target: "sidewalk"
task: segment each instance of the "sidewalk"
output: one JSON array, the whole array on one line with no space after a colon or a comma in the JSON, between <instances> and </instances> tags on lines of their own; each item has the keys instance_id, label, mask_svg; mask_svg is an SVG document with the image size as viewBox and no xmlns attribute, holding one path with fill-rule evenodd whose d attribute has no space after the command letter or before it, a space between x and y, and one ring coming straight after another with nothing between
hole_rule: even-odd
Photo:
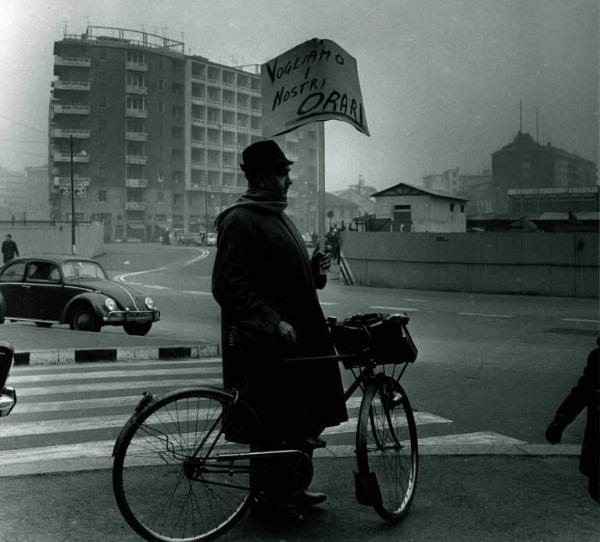
<instances>
[{"instance_id":1,"label":"sidewalk","mask_svg":"<svg viewBox=\"0 0 600 542\"><path fill-rule=\"evenodd\" d=\"M315 459L315 478L311 488L328 493L328 501L308 515L303 525L286 527L261 524L248 516L218 540L233 542L284 541L327 541L478 542L535 542L540 541L597 542L600 525L600 507L587 496L585 478L578 473L576 457L502 456L422 456L415 500L409 514L403 522L389 527L372 509L357 504L354 497L353 476L354 462L352 458ZM0 541L13 542L124 542L140 540L127 525L117 510L112 493L110 469L92 471L2 478L3 513L0 522Z\"/></svg>"},{"instance_id":2,"label":"sidewalk","mask_svg":"<svg viewBox=\"0 0 600 542\"><path fill-rule=\"evenodd\" d=\"M15 365L39 365L95 361L120 361L132 359L148 360L152 359L183 358L188 357L192 358L207 357L218 355L218 346L199 341L192 342L177 340L167 341L163 338L154 338L150 336L134 336L121 332L106 330L99 332L72 331L64 327L40 328L31 323L15 323L5 322L0 328L0 339L11 342L15 350Z\"/></svg>"}]
</instances>

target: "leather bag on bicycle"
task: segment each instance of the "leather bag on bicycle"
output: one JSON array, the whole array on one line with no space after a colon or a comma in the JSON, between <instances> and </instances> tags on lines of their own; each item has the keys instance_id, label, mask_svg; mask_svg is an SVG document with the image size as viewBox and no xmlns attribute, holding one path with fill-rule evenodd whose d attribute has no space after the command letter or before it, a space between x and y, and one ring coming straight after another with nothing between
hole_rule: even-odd
<instances>
[{"instance_id":1,"label":"leather bag on bicycle","mask_svg":"<svg viewBox=\"0 0 600 542\"><path fill-rule=\"evenodd\" d=\"M407 328L409 317L405 314L368 313L355 315L335 325L332 331L333 339L339 354L350 355L357 355L356 359L344 359L344 364L347 368L359 366L367 360L372 359L378 364L387 364L412 363L417 359L418 349L413 341Z\"/></svg>"}]
</instances>

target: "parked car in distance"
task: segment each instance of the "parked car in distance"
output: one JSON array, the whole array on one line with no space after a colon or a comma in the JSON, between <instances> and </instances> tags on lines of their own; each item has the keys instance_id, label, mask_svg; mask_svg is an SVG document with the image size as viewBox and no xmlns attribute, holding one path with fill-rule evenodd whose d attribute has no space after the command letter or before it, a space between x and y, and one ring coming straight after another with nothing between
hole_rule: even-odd
<instances>
[{"instance_id":1,"label":"parked car in distance","mask_svg":"<svg viewBox=\"0 0 600 542\"><path fill-rule=\"evenodd\" d=\"M179 235L177 242L178 245L189 246L201 246L204 242L204 236L199 233L190 233L184 234Z\"/></svg>"},{"instance_id":2,"label":"parked car in distance","mask_svg":"<svg viewBox=\"0 0 600 542\"><path fill-rule=\"evenodd\" d=\"M207 235L207 245L211 246L215 246L217 243L217 234L213 232L209 232Z\"/></svg>"},{"instance_id":3,"label":"parked car in distance","mask_svg":"<svg viewBox=\"0 0 600 542\"><path fill-rule=\"evenodd\" d=\"M98 331L104 326L121 326L129 335L146 335L154 323L160 319L160 313L151 297L145 296L128 285L112 281L97 260L73 255L41 255L14 259L0 267L0 325L7 319L14 321L30 321L41 327L49 327L55 324L68 324L73 330Z\"/></svg>"}]
</instances>

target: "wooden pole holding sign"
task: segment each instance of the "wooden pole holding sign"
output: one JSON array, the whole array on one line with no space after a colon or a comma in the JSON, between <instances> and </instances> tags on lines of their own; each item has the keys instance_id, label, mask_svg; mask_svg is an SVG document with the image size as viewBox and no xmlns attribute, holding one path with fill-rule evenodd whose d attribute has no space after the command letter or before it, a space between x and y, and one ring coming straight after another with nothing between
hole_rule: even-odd
<instances>
[{"instance_id":1,"label":"wooden pole holding sign","mask_svg":"<svg viewBox=\"0 0 600 542\"><path fill-rule=\"evenodd\" d=\"M313 38L270 60L261 66L262 106L263 138L268 138L283 134L309 123L318 122L317 131L317 147L318 229L320 248L324 249L325 237L324 120L338 120L349 123L362 133L369 135L365 111L360 88L356 60L332 40Z\"/></svg>"},{"instance_id":2,"label":"wooden pole holding sign","mask_svg":"<svg viewBox=\"0 0 600 542\"><path fill-rule=\"evenodd\" d=\"M325 186L324 163L324 122L317 122L316 138L317 148L317 191L318 225L319 245L319 250L324 250L325 246L326 225L325 222Z\"/></svg>"}]
</instances>

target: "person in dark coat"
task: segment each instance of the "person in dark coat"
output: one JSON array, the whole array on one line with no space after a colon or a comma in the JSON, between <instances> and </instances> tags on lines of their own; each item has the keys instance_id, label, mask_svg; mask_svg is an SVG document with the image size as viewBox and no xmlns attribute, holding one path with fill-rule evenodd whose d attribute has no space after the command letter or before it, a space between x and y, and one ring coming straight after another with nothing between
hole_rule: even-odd
<instances>
[{"instance_id":1,"label":"person in dark coat","mask_svg":"<svg viewBox=\"0 0 600 542\"><path fill-rule=\"evenodd\" d=\"M582 375L559 407L552 421L546 430L546 439L552 444L559 443L564 430L578 415L587 406L587 419L581 451L580 464L580 471L589 478L588 490L591 497L600 504L599 488L600 484L600 378L599 370L600 362L600 347L591 351L587 359L587 363ZM600 346L600 337L597 342Z\"/></svg>"},{"instance_id":2,"label":"person in dark coat","mask_svg":"<svg viewBox=\"0 0 600 542\"><path fill-rule=\"evenodd\" d=\"M15 255L19 256L18 248L16 242L12 238L11 234L7 234L5 240L2 244L3 263L6 263L14 259Z\"/></svg>"},{"instance_id":3,"label":"person in dark coat","mask_svg":"<svg viewBox=\"0 0 600 542\"><path fill-rule=\"evenodd\" d=\"M325 318L321 309L316 290L325 286L331 261L329 256L316 250L309 259L301 234L284 211L287 205L287 191L290 185L289 167L292 163L273 140L265 140L252 144L244 150L242 167L248 182L247 192L216 218L217 249L212 278L213 295L221 307L223 366L223 379L225 388L236 388L260 417L271 439L270 446L276 449L303 449L310 455L323 429L347 420L341 375L336 361L283 362L282 358L330 355L334 353ZM309 506L325 500L325 495L306 492L308 484L288 500L302 506ZM226 437L238 442L252 443L252 435L244 435L231 419L227 421Z\"/></svg>"}]
</instances>

